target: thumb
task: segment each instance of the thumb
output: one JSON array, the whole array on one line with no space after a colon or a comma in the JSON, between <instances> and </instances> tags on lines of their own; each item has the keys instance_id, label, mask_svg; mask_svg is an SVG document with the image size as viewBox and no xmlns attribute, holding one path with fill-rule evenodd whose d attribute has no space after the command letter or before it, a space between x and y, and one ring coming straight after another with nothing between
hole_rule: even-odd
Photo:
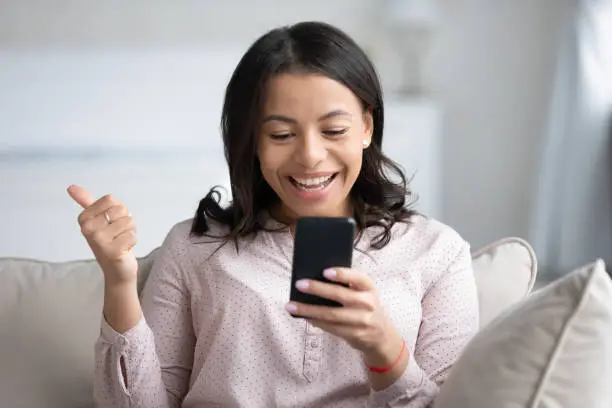
<instances>
[{"instance_id":1,"label":"thumb","mask_svg":"<svg viewBox=\"0 0 612 408\"><path fill-rule=\"evenodd\" d=\"M87 190L82 187L76 185L72 185L68 187L67 191L71 198L81 206L85 209L95 202L91 194Z\"/></svg>"}]
</instances>

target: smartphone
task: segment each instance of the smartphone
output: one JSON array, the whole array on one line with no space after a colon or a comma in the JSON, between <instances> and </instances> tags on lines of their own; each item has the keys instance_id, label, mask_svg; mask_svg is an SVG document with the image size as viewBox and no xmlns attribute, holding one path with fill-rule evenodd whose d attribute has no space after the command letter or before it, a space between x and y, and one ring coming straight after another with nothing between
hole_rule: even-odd
<instances>
[{"instance_id":1,"label":"smartphone","mask_svg":"<svg viewBox=\"0 0 612 408\"><path fill-rule=\"evenodd\" d=\"M352 264L352 257L355 234L355 222L353 218L331 217L303 217L298 219L295 232L290 299L289 300L308 304L338 307L342 305L337 302L301 292L295 288L295 282L301 279L309 279L338 284L327 279L323 276L324 269L331 267L343 267L350 268Z\"/></svg>"}]
</instances>

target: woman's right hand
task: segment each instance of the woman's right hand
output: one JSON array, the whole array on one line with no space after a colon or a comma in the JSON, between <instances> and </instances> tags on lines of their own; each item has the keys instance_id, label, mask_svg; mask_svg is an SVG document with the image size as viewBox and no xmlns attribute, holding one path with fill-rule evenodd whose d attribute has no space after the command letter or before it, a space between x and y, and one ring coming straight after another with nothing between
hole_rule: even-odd
<instances>
[{"instance_id":1,"label":"woman's right hand","mask_svg":"<svg viewBox=\"0 0 612 408\"><path fill-rule=\"evenodd\" d=\"M67 190L69 195L84 209L77 218L83 235L86 239L94 255L104 274L107 285L118 286L125 284L131 284L136 285L138 267L137 260L132 250L136 243L136 226L127 208L111 195L106 195L95 201L87 190L79 186L71 185Z\"/></svg>"}]
</instances>

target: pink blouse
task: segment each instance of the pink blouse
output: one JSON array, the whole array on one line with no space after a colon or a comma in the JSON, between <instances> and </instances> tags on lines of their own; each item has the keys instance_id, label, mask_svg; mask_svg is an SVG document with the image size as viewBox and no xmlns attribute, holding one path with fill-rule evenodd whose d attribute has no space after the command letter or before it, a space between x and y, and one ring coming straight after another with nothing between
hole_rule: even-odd
<instances>
[{"instance_id":1,"label":"pink blouse","mask_svg":"<svg viewBox=\"0 0 612 408\"><path fill-rule=\"evenodd\" d=\"M411 357L406 372L393 384L382 391L372 391L361 355L344 341L310 325L306 320L291 317L283 308L289 299L293 239L287 228L280 232L259 232L255 238L242 240L238 252L233 242L222 246L210 238L189 236L191 220L179 223L170 231L157 256L142 296L143 317L137 325L123 334L117 333L102 319L101 334L95 348L94 398L99 407L185 408L206 407L430 407L454 362L478 328L478 304L469 246L455 231L439 222L415 215L410 224L400 223L393 226L391 242L381 250L369 250L368 243L378 230L367 229L357 247L366 253L354 251L353 267L369 275L374 281L383 307L405 339ZM120 364L121 355L125 363L127 387L123 380ZM272 220L268 225L282 227Z\"/></svg>"}]
</instances>

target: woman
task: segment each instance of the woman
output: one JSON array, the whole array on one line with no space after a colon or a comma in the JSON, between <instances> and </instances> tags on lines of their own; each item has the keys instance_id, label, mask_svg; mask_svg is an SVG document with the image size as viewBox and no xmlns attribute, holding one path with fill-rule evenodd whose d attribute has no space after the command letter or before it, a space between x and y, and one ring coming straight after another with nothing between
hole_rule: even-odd
<instances>
[{"instance_id":1,"label":"woman","mask_svg":"<svg viewBox=\"0 0 612 408\"><path fill-rule=\"evenodd\" d=\"M137 264L131 249L135 244L135 227L127 209L111 195L94 201L86 190L72 185L68 193L85 208L78 220L106 278L102 328L96 347L95 399L100 407L322 407L387 406L424 407L431 404L457 356L477 329L477 297L468 244L450 228L408 210L405 200L408 193L403 173L381 151L383 131L383 103L377 74L364 52L342 32L326 24L309 22L270 31L253 44L239 63L227 87L222 116L222 131L232 188L233 203L224 209L219 203L219 194L214 189L202 200L194 218L175 225L160 249L139 303L136 286ZM348 287L304 280L295 285L302 291L343 303L341 308L289 303L293 225L301 216L353 216L359 229L352 269L333 268L324 275Z\"/></svg>"}]
</instances>

